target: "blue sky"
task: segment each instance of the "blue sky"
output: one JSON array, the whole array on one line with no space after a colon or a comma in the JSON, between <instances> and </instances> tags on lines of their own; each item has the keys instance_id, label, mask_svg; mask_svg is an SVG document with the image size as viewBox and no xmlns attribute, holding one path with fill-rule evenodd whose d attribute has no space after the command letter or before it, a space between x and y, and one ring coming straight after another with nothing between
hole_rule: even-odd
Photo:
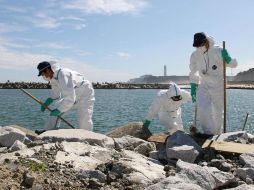
<instances>
[{"instance_id":1,"label":"blue sky","mask_svg":"<svg viewBox=\"0 0 254 190\"><path fill-rule=\"evenodd\" d=\"M37 75L37 63L46 60L56 60L61 65L83 73L88 79L94 82L109 81L107 82L124 81L146 74L163 75L163 66L167 65L169 75L189 75L189 57L193 50L192 43L194 33L202 31L214 37L217 44L221 45L224 39L226 43L226 47L231 55L239 61L239 68L227 71L229 75L244 71L254 66L254 10L254 0L215 0L211 1L201 0L60 0L0 0L0 82L10 81L42 81Z\"/></svg>"}]
</instances>

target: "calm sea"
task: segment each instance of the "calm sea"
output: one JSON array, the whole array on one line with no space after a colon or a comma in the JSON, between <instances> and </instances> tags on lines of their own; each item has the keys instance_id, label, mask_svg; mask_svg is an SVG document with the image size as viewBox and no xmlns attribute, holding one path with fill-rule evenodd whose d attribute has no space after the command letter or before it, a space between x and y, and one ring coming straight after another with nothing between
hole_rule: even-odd
<instances>
[{"instance_id":1,"label":"calm sea","mask_svg":"<svg viewBox=\"0 0 254 190\"><path fill-rule=\"evenodd\" d=\"M108 90L102 89L95 89L95 95L96 101L95 103L93 119L94 123L94 131L97 132L104 133L113 129L114 128L121 126L133 121L142 121L146 115L150 106L158 91L153 89L137 89L133 90L123 89L113 89ZM16 89L0 89L0 126L3 126L15 124L27 128L34 130L43 128L45 120L49 114L46 110L45 113L40 112L40 105L33 100L21 91ZM233 89L227 91L227 131L234 131L242 129L247 112L250 114L246 126L246 130L251 133L254 133L254 119L252 116L254 113L254 90L237 90ZM186 104L182 107L182 115L185 129L188 131L189 127L193 121L194 113L194 104L190 102ZM48 90L43 90L33 89L28 91L41 100L45 100L48 94ZM159 125L158 116L152 122L150 128L152 132L162 132L164 128ZM64 117L75 126L78 126L76 121L75 110L72 110ZM69 128L62 123L61 128Z\"/></svg>"}]
</instances>

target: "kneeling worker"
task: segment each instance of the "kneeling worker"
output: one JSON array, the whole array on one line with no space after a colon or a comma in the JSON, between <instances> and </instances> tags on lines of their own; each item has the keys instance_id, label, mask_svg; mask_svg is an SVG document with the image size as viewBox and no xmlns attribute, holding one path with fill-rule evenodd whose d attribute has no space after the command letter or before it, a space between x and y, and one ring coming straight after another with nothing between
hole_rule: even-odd
<instances>
[{"instance_id":1,"label":"kneeling worker","mask_svg":"<svg viewBox=\"0 0 254 190\"><path fill-rule=\"evenodd\" d=\"M183 130L183 127L181 115L181 105L191 100L191 96L189 92L186 91L179 88L176 84L172 82L172 83L169 84L169 89L167 90L160 90L157 95L156 99L155 99L150 107L149 111L143 124L143 126L147 127L150 125L151 121L155 116L157 113L159 116L160 124L165 127L165 130L171 134L178 130Z\"/></svg>"},{"instance_id":2,"label":"kneeling worker","mask_svg":"<svg viewBox=\"0 0 254 190\"><path fill-rule=\"evenodd\" d=\"M52 104L53 109L46 123L44 128L45 130L40 132L36 131L39 133L49 130L57 129L60 125L58 117L72 108L72 107L77 109L77 118L80 128L83 129L92 131L93 127L92 117L95 98L94 95L94 90L91 83L87 80L85 80L84 76L77 72L66 68L62 68L55 62L49 62L45 61L38 64L37 68L39 72L38 76L42 76L44 80L49 81L52 88L51 90L50 97L47 98L44 104L48 106ZM44 112L45 108L42 106L40 111Z\"/></svg>"}]
</instances>

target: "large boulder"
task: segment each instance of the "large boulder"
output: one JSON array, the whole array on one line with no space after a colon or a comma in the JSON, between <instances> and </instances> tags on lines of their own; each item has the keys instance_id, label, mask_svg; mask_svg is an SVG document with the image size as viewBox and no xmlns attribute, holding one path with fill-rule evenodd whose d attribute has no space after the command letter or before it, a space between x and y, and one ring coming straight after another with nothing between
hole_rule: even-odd
<instances>
[{"instance_id":1,"label":"large boulder","mask_svg":"<svg viewBox=\"0 0 254 190\"><path fill-rule=\"evenodd\" d=\"M142 139L127 135L120 138L115 138L115 145L116 149L121 150L121 149L132 150L146 156L150 155L149 154L149 152L156 150L156 145L154 143L143 140Z\"/></svg>"},{"instance_id":2,"label":"large boulder","mask_svg":"<svg viewBox=\"0 0 254 190\"><path fill-rule=\"evenodd\" d=\"M169 159L180 159L186 162L193 163L196 159L196 158L199 154L197 150L195 150L193 146L183 145L182 146L178 146L166 149L167 157Z\"/></svg>"},{"instance_id":3,"label":"large boulder","mask_svg":"<svg viewBox=\"0 0 254 190\"><path fill-rule=\"evenodd\" d=\"M251 185L243 184L237 187L228 189L229 190L254 190L254 185Z\"/></svg>"},{"instance_id":4,"label":"large boulder","mask_svg":"<svg viewBox=\"0 0 254 190\"><path fill-rule=\"evenodd\" d=\"M120 154L113 149L108 149L103 147L97 146L93 146L89 144L78 142L67 142L65 141L60 144L62 150L57 152L56 159L55 157L55 162L63 164L66 163L72 163L75 170L78 171L89 170L93 170L100 164L102 164L108 162L112 159L112 157L116 155L116 156Z\"/></svg>"},{"instance_id":5,"label":"large boulder","mask_svg":"<svg viewBox=\"0 0 254 190\"><path fill-rule=\"evenodd\" d=\"M185 179L186 183L188 182L193 183L198 185L204 189L209 190L215 189L216 187L216 182L211 173L204 168L195 164L188 163L180 160L178 160L177 165L176 164L177 168L178 175Z\"/></svg>"},{"instance_id":6,"label":"large boulder","mask_svg":"<svg viewBox=\"0 0 254 190\"><path fill-rule=\"evenodd\" d=\"M224 172L220 171L216 168L202 167L198 165L189 163L179 160L177 163L177 169L178 175L185 179L185 180L198 185L204 189L205 189L209 190L218 188L229 184L235 180L235 177L231 174Z\"/></svg>"},{"instance_id":7,"label":"large boulder","mask_svg":"<svg viewBox=\"0 0 254 190\"><path fill-rule=\"evenodd\" d=\"M114 138L119 138L128 135L132 136L146 140L152 135L152 134L147 127L143 127L143 123L141 122L132 122L117 128L105 134L108 136Z\"/></svg>"},{"instance_id":8,"label":"large boulder","mask_svg":"<svg viewBox=\"0 0 254 190\"><path fill-rule=\"evenodd\" d=\"M151 181L155 181L163 179L165 176L164 166L159 162L150 158L148 158L140 154L127 150L123 150L122 154L122 158L119 159L118 164L130 169L130 170L141 173L142 174L148 179Z\"/></svg>"},{"instance_id":9,"label":"large boulder","mask_svg":"<svg viewBox=\"0 0 254 190\"><path fill-rule=\"evenodd\" d=\"M92 145L98 145L104 147L113 148L115 147L113 139L105 135L82 129L61 129L57 130L53 130L47 131L39 135L38 137L39 141L40 139L45 141L46 140L53 142L59 142L63 141L74 142L87 142Z\"/></svg>"},{"instance_id":10,"label":"large boulder","mask_svg":"<svg viewBox=\"0 0 254 190\"><path fill-rule=\"evenodd\" d=\"M6 127L0 127L0 146L4 147L8 147L8 148L12 146L16 140L18 140L22 142L24 141L26 134L20 130L19 129L8 126L4 126Z\"/></svg>"},{"instance_id":11,"label":"large boulder","mask_svg":"<svg viewBox=\"0 0 254 190\"><path fill-rule=\"evenodd\" d=\"M190 162L194 162L194 161L199 154L202 153L202 148L186 133L182 131L176 131L176 132L171 135L171 136L167 138L166 143L166 147L165 147L168 160L169 159L173 158L180 159ZM191 154L191 155L189 154L190 152ZM192 157L187 157L190 156Z\"/></svg>"}]
</instances>

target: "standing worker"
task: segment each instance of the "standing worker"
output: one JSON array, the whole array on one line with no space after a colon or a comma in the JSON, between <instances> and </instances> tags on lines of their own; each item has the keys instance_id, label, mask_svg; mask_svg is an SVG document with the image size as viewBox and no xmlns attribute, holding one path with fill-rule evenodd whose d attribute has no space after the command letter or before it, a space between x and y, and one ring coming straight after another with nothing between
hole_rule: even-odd
<instances>
[{"instance_id":1,"label":"standing worker","mask_svg":"<svg viewBox=\"0 0 254 190\"><path fill-rule=\"evenodd\" d=\"M167 90L161 90L159 91L157 96L150 107L149 111L144 122L143 126L148 127L150 124L152 119L158 114L161 125L164 126L166 131L172 134L173 133L178 130L183 130L183 127L181 115L181 105L191 100L191 98L190 93L186 91L179 88L176 84L172 82L172 83L169 84L169 89Z\"/></svg>"},{"instance_id":2,"label":"standing worker","mask_svg":"<svg viewBox=\"0 0 254 190\"><path fill-rule=\"evenodd\" d=\"M218 46L214 46L214 41L212 37L207 37L203 32L194 34L194 40L193 45L196 49L192 54L190 60L190 80L192 101L195 102L197 101L198 112L200 117L200 124L205 134L210 135L218 135L222 133L223 125L223 105L224 95L223 97L224 89L223 60L225 58L227 67L235 68L237 65L237 60L231 58L227 51Z\"/></svg>"},{"instance_id":3,"label":"standing worker","mask_svg":"<svg viewBox=\"0 0 254 190\"><path fill-rule=\"evenodd\" d=\"M60 125L58 117L72 108L72 107L77 109L77 118L80 128L83 129L92 131L93 127L92 117L95 98L94 95L94 90L91 83L87 80L85 80L84 76L77 72L66 68L61 68L56 62L50 61L51 62L45 61L38 64L37 68L39 72L38 76L42 76L44 80L49 81L52 88L50 95L46 100L44 104L48 106L52 105L53 110L52 110L48 119L46 123L43 131L37 131L37 133L41 133L46 130L50 130L57 129ZM42 106L40 111L44 112L46 109Z\"/></svg>"}]
</instances>

